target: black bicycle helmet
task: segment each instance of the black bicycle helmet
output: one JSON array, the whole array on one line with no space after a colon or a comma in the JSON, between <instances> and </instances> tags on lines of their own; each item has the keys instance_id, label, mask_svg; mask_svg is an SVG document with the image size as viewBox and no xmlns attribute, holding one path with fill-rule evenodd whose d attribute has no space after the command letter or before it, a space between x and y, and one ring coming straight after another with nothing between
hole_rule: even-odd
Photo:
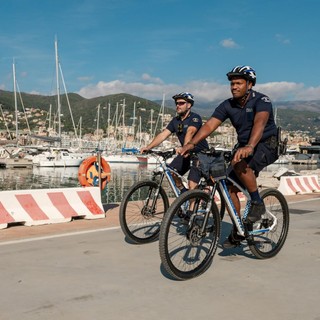
<instances>
[{"instance_id":1,"label":"black bicycle helmet","mask_svg":"<svg viewBox=\"0 0 320 320\"><path fill-rule=\"evenodd\" d=\"M227 73L228 80L231 81L232 77L236 76L241 77L251 82L252 82L253 86L255 85L256 81L256 73L254 69L252 67L248 66L235 66L231 71Z\"/></svg>"},{"instance_id":2,"label":"black bicycle helmet","mask_svg":"<svg viewBox=\"0 0 320 320\"><path fill-rule=\"evenodd\" d=\"M194 103L194 97L191 93L187 92L182 92L177 94L172 97L175 101L180 98L181 99L183 99L191 103L192 106Z\"/></svg>"}]
</instances>

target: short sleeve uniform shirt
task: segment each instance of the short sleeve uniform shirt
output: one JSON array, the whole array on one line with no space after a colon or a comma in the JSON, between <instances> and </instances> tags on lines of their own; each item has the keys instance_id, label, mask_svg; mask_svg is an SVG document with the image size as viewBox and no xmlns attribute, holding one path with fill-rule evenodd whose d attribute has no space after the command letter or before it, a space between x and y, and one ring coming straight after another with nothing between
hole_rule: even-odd
<instances>
[{"instance_id":1,"label":"short sleeve uniform shirt","mask_svg":"<svg viewBox=\"0 0 320 320\"><path fill-rule=\"evenodd\" d=\"M183 146L186 134L188 127L192 126L196 127L197 131L201 128L202 124L202 120L200 116L194 112L190 112L189 116L185 119L183 120L178 116L173 118L167 126L167 129L172 133L176 133L179 141L182 146ZM208 144L206 140L202 140L202 141L198 143L195 147L195 151L197 152L201 150L208 149Z\"/></svg>"},{"instance_id":2,"label":"short sleeve uniform shirt","mask_svg":"<svg viewBox=\"0 0 320 320\"><path fill-rule=\"evenodd\" d=\"M267 96L260 93L252 90L249 98L245 106L243 107L237 103L237 101L232 98L226 100L219 105L215 110L211 116L218 119L222 122L229 119L236 130L238 137L238 141L240 144L244 144L248 143L251 133L253 126L255 113L263 111L267 111L269 113L269 117L261 139L260 141L262 142L272 136L277 136L277 128L274 119L272 104L270 100Z\"/></svg>"}]
</instances>

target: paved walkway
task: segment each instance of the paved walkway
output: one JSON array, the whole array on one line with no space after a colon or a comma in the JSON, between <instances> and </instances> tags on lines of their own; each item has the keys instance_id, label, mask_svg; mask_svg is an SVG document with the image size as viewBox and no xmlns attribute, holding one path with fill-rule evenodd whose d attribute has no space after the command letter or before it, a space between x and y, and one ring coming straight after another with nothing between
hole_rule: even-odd
<instances>
[{"instance_id":1,"label":"paved walkway","mask_svg":"<svg viewBox=\"0 0 320 320\"><path fill-rule=\"evenodd\" d=\"M62 224L30 227L24 226L16 226L0 230L1 309L0 320L70 320L74 319L115 320L145 320L156 319L165 320L206 319L245 320L252 318L263 320L320 320L320 252L319 248L320 230L320 199L318 195L296 196L289 199L290 217L290 226L287 240L282 250L276 257L266 260L255 259L245 247L225 251L219 246L212 265L203 275L188 281L173 281L163 269L160 261L157 242L145 245L132 245L126 242L122 233L118 226L118 208L110 209L106 218L97 220L80 220ZM223 222L223 238L227 235L231 226L227 218Z\"/></svg>"},{"instance_id":2,"label":"paved walkway","mask_svg":"<svg viewBox=\"0 0 320 320\"><path fill-rule=\"evenodd\" d=\"M13 225L8 228L0 230L0 242L4 241L49 235L60 233L65 233L82 231L103 228L112 228L119 227L119 204L112 204L110 205L104 205L106 212L106 217L102 219L88 220L80 219L74 220L70 222L64 223L52 224L35 226ZM309 194L305 195L286 196L288 203L297 202L320 197L320 194Z\"/></svg>"}]
</instances>

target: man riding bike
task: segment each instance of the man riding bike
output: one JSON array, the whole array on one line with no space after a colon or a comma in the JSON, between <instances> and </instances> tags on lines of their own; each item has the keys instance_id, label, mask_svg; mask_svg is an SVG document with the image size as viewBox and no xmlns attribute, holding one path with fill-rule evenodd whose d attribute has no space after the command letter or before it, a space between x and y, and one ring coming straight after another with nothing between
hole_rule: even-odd
<instances>
[{"instance_id":1,"label":"man riding bike","mask_svg":"<svg viewBox=\"0 0 320 320\"><path fill-rule=\"evenodd\" d=\"M265 211L265 206L259 194L257 184L256 178L262 169L277 160L277 128L274 119L272 104L268 96L251 89L256 83L256 72L251 66L237 66L227 73L227 77L230 82L232 97L224 101L216 108L211 117L198 132L178 153L184 156L199 143L217 129L225 120L229 119L236 130L238 141L232 163L233 173L247 189L251 197L251 206L247 218L247 222L251 224L260 220ZM242 239L234 227L232 232L224 243L224 248L239 246ZM240 213L240 202L237 195L238 189L234 187L230 189L231 198L238 213Z\"/></svg>"},{"instance_id":2,"label":"man riding bike","mask_svg":"<svg viewBox=\"0 0 320 320\"><path fill-rule=\"evenodd\" d=\"M182 92L171 97L175 100L177 116L172 119L165 129L154 138L148 146L141 148L140 152L142 153L157 146L167 139L171 134L176 133L181 146L186 145L198 131L202 126L202 120L199 114L190 111L194 103L194 98L192 94L188 92ZM188 177L188 183L189 189L194 189L198 184L201 177L199 172L195 166L191 165L190 156L186 157L179 155L178 154L170 164L171 167L175 168L180 175L183 175L190 169ZM208 144L206 140L202 140L196 147L196 151L200 151L208 148ZM180 179L175 176L175 181L179 189L185 192L185 190Z\"/></svg>"}]
</instances>

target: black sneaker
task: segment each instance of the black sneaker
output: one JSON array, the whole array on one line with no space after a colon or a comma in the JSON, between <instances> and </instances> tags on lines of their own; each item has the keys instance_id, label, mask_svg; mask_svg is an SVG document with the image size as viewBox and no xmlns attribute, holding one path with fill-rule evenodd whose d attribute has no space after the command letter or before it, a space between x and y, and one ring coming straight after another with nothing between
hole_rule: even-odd
<instances>
[{"instance_id":1,"label":"black sneaker","mask_svg":"<svg viewBox=\"0 0 320 320\"><path fill-rule=\"evenodd\" d=\"M238 233L234 230L232 230L232 231L226 240L223 242L222 247L226 249L233 248L240 246L241 246L241 241L245 240L246 239L242 236L237 234Z\"/></svg>"},{"instance_id":2,"label":"black sneaker","mask_svg":"<svg viewBox=\"0 0 320 320\"><path fill-rule=\"evenodd\" d=\"M265 214L266 211L265 206L263 202L259 202L253 201L251 203L251 208L250 206L249 212L246 219L251 223L254 223L260 220L262 215Z\"/></svg>"}]
</instances>

